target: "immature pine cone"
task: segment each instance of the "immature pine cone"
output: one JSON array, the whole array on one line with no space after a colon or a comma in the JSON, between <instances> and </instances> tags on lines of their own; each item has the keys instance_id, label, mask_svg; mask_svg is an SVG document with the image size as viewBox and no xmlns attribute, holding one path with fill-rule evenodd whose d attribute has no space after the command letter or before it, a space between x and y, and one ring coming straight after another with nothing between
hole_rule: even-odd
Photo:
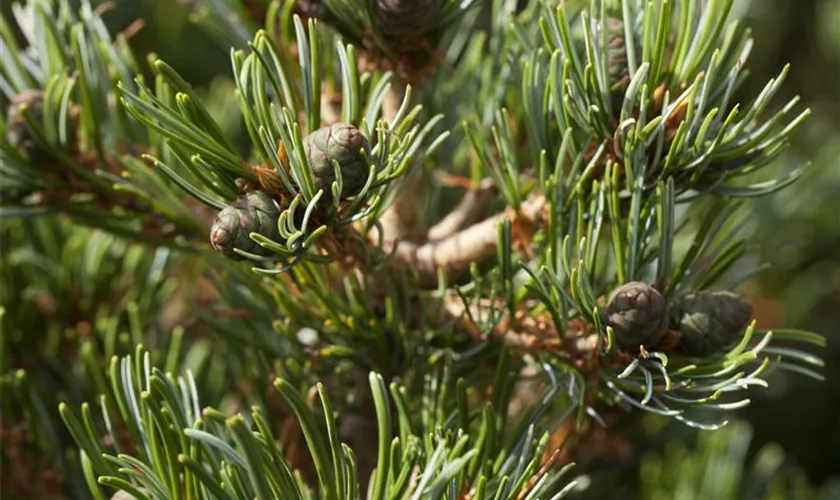
<instances>
[{"instance_id":1,"label":"immature pine cone","mask_svg":"<svg viewBox=\"0 0 840 500\"><path fill-rule=\"evenodd\" d=\"M330 186L336 179L333 161L337 161L342 175L343 187L341 194L341 198L354 195L362 188L367 180L369 171L368 164L362 153L368 146L367 140L358 128L345 123L340 123L321 128L309 134L303 141L304 153L307 158L317 188L325 190L325 194L330 195Z\"/></svg>"},{"instance_id":2,"label":"immature pine cone","mask_svg":"<svg viewBox=\"0 0 840 500\"><path fill-rule=\"evenodd\" d=\"M606 309L607 317L607 324L613 328L618 346L627 351L636 352L640 346L650 347L654 346L660 342L666 331L668 319L666 302L662 295L652 287L642 282L630 282L617 287L609 297Z\"/></svg>"},{"instance_id":3,"label":"immature pine cone","mask_svg":"<svg viewBox=\"0 0 840 500\"><path fill-rule=\"evenodd\" d=\"M725 291L717 292L704 291L687 295L674 305L673 313L675 326L681 333L679 346L685 353L695 356L706 356L721 352L738 342L749 324L752 316L752 306L733 293Z\"/></svg>"},{"instance_id":4,"label":"immature pine cone","mask_svg":"<svg viewBox=\"0 0 840 500\"><path fill-rule=\"evenodd\" d=\"M277 222L279 211L273 199L261 191L255 191L246 194L224 209L218 214L211 228L210 239L213 248L224 255L234 260L245 260L244 256L234 252L235 248L255 255L266 256L273 255L270 251L262 247L250 238L250 233L258 233L270 239L275 240L279 237Z\"/></svg>"},{"instance_id":5,"label":"immature pine cone","mask_svg":"<svg viewBox=\"0 0 840 500\"><path fill-rule=\"evenodd\" d=\"M428 30L441 10L442 0L375 0L374 5L375 18L378 28L384 35L392 37L408 37L417 36Z\"/></svg>"}]
</instances>

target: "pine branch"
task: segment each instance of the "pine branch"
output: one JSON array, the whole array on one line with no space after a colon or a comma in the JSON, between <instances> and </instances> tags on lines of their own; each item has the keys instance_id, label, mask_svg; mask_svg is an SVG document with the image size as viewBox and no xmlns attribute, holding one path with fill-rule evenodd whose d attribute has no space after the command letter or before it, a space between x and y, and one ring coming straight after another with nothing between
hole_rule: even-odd
<instances>
[{"instance_id":1,"label":"pine branch","mask_svg":"<svg viewBox=\"0 0 840 500\"><path fill-rule=\"evenodd\" d=\"M131 493L138 498L162 499L189 496L196 498L308 498L315 493L322 498L350 499L360 497L355 455L351 449L336 440L336 422L332 404L323 386L316 386L311 404L288 382L278 379L274 384L285 406L290 409L301 427L316 468L316 484L308 485L290 469L283 446L275 441L272 426L263 409L254 406L249 413L228 417L212 407L201 410L190 374L177 378L150 366L147 353L138 348L136 355L111 363L121 367L122 378L111 381L115 390L112 394L122 420L137 431L133 436L132 454L110 446L103 446L91 419L90 406L84 404L80 415L62 403L60 410L65 423L82 450L86 478L90 483ZM496 434L501 429L485 408L483 416L474 420L469 414L440 414L420 429L415 429L402 388L394 384L387 386L382 377L372 372L369 377L378 424L377 468L371 479L370 497L407 496L414 498L482 498L486 495L564 497L575 484L562 481L570 466L557 470L543 467L547 434L538 434L534 423L541 411L533 412L503 444ZM444 405L445 393L432 391L426 395ZM539 404L546 405L561 387L554 387ZM479 432L470 435L457 424L468 424ZM115 428L107 412L103 414L107 429ZM467 397L463 383L457 384L462 399Z\"/></svg>"},{"instance_id":2,"label":"pine branch","mask_svg":"<svg viewBox=\"0 0 840 500\"><path fill-rule=\"evenodd\" d=\"M401 241L395 250L393 266L416 271L421 286L433 288L437 286L438 280L442 275L446 282L454 282L469 269L472 264L480 262L496 254L499 228L505 220L512 220L518 229L521 242L527 242L533 234L533 229L543 222L546 200L540 196L524 202L519 211L512 213L501 213L471 225L445 238L419 245Z\"/></svg>"},{"instance_id":3,"label":"pine branch","mask_svg":"<svg viewBox=\"0 0 840 500\"><path fill-rule=\"evenodd\" d=\"M593 4L590 10L536 3L521 11L502 1L491 2L488 28L475 30L474 2L323 2L324 23L297 15L289 3L273 2L251 23L240 0L217 1L196 15L231 51L234 93L254 154L243 155L209 111L207 101L164 61L150 60L155 83L147 86L121 36L113 42L87 2L76 15L65 1L55 11L43 0L26 3L42 31L28 27L23 48L4 22L1 89L9 100L18 100L1 127L3 216L62 214L148 246L81 231L56 217L27 220L8 233L16 243L12 270L2 269L3 289L26 290L2 305L3 382L21 405L3 405L3 417L25 422L40 455L83 478L73 490L123 490L138 498L359 498L366 483L371 498L560 498L573 487L564 480L565 465L601 427L648 412L703 429L719 429L776 368L820 379L823 361L806 350L826 343L810 331L756 329L750 304L732 291L762 267L748 268L742 202L789 187L802 172L754 184L750 177L777 159L809 111L796 112L797 98L766 114L788 68L749 103L733 103L752 44L748 31L727 20L733 1ZM443 166L479 187L427 232L413 233L422 200L435 207L440 186L412 184L411 170ZM175 287L201 283L188 323L170 334L161 317ZM50 412L57 390L42 363L79 388L59 410L79 452L70 455ZM541 391L536 406L523 405L513 386L527 375ZM355 453L341 438L366 437L375 419L377 447ZM27 345L33 324L47 332L43 344ZM490 193L497 194L505 210L487 214ZM400 82L422 83L422 100ZM98 407L80 403L94 393L102 395ZM54 307L69 307L66 317L52 317ZM216 406L201 411L198 393ZM164 245L202 254L171 253ZM458 126L465 136L445 141ZM7 347L31 356L5 356ZM9 363L27 361L26 373Z\"/></svg>"},{"instance_id":4,"label":"pine branch","mask_svg":"<svg viewBox=\"0 0 840 500\"><path fill-rule=\"evenodd\" d=\"M429 229L428 236L429 241L434 242L445 239L485 218L490 210L492 203L498 198L498 191L491 179L483 179L475 189L469 186L458 205L441 220Z\"/></svg>"},{"instance_id":5,"label":"pine branch","mask_svg":"<svg viewBox=\"0 0 840 500\"><path fill-rule=\"evenodd\" d=\"M4 166L4 174L0 187L3 197L3 217L66 213L76 221L153 244L164 244L181 248L191 248L191 240L206 230L202 225L207 217L194 210L194 205L148 168L129 155L150 148L147 131L129 119L118 98L120 84L132 88L130 80L139 69L127 47L127 38L136 28L132 26L112 42L100 17L101 10L94 11L87 2L76 16L65 2L58 2L61 16L57 16L49 2L39 0L15 9L18 26L24 33L24 46L12 34L11 27L2 20L3 56L2 71L5 97L12 103L1 131L0 153Z\"/></svg>"}]
</instances>

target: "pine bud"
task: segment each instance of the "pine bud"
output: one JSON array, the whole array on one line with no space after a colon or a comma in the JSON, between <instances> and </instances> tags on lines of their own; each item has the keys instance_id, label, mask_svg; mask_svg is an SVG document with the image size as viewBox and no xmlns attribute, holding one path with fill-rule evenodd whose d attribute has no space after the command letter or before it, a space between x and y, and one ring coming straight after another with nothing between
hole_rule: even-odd
<instances>
[{"instance_id":1,"label":"pine bud","mask_svg":"<svg viewBox=\"0 0 840 500\"><path fill-rule=\"evenodd\" d=\"M612 327L615 333L617 344L623 349L636 352L640 346L651 347L657 345L662 339L666 331L668 318L665 298L656 289L642 282L630 282L617 287L609 297L606 309L607 317L607 324Z\"/></svg>"},{"instance_id":2,"label":"pine bud","mask_svg":"<svg viewBox=\"0 0 840 500\"><path fill-rule=\"evenodd\" d=\"M341 194L341 199L356 194L364 185L367 180L369 171L368 163L362 153L368 146L367 141L359 129L351 125L343 123L338 123L330 126L321 128L308 135L303 141L304 151L317 188L326 190L326 195L330 195L330 186L336 179L333 161L337 162L342 176L343 188Z\"/></svg>"},{"instance_id":3,"label":"pine bud","mask_svg":"<svg viewBox=\"0 0 840 500\"><path fill-rule=\"evenodd\" d=\"M275 240L279 237L277 222L279 211L273 199L261 191L254 191L246 194L224 209L218 214L211 228L210 241L214 249L233 260L242 260L246 258L233 251L237 249L260 256L268 256L272 253L250 238L250 233L258 233L270 239Z\"/></svg>"},{"instance_id":4,"label":"pine bud","mask_svg":"<svg viewBox=\"0 0 840 500\"><path fill-rule=\"evenodd\" d=\"M378 28L384 35L394 37L408 37L417 36L428 30L440 12L443 0L375 0L374 5L375 18Z\"/></svg>"},{"instance_id":5,"label":"pine bud","mask_svg":"<svg viewBox=\"0 0 840 500\"><path fill-rule=\"evenodd\" d=\"M721 352L735 344L743 334L750 322L752 314L752 306L737 295L728 291L716 292L703 291L687 295L675 304L674 321L681 334L680 347L685 353L695 356L705 356Z\"/></svg>"}]
</instances>

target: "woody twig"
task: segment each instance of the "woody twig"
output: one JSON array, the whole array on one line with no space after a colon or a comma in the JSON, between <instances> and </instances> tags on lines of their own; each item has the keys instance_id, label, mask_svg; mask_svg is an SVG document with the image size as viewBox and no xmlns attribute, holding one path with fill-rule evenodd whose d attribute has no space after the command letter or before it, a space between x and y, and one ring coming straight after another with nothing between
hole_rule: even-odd
<instances>
[{"instance_id":1,"label":"woody twig","mask_svg":"<svg viewBox=\"0 0 840 500\"><path fill-rule=\"evenodd\" d=\"M455 280L468 270L471 264L493 256L496 252L498 241L498 228L506 219L510 219L516 227L523 229L519 233L522 239L528 238L534 227L538 227L543 222L545 215L546 201L543 196L538 196L524 202L517 212L502 212L469 226L441 239L420 244L404 241L400 242L389 264L394 271L414 270L422 287L437 287L439 276L438 272L442 271L448 282ZM521 241L522 245L526 246L527 242Z\"/></svg>"},{"instance_id":2,"label":"woody twig","mask_svg":"<svg viewBox=\"0 0 840 500\"><path fill-rule=\"evenodd\" d=\"M428 241L433 242L441 241L474 224L486 217L493 202L498 196L498 190L491 179L483 179L476 189L469 189L456 207L444 218L428 230Z\"/></svg>"}]
</instances>

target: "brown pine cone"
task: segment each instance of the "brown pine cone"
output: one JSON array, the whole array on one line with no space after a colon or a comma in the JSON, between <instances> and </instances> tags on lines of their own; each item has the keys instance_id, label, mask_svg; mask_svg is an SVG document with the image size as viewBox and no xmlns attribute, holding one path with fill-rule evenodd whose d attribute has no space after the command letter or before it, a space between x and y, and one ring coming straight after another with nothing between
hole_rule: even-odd
<instances>
[{"instance_id":1,"label":"brown pine cone","mask_svg":"<svg viewBox=\"0 0 840 500\"><path fill-rule=\"evenodd\" d=\"M630 282L617 287L610 295L606 306L607 324L613 328L618 346L623 349L635 353L642 346L649 348L658 344L662 339L667 329L668 317L665 299L656 289L642 282Z\"/></svg>"},{"instance_id":2,"label":"brown pine cone","mask_svg":"<svg viewBox=\"0 0 840 500\"><path fill-rule=\"evenodd\" d=\"M333 161L337 162L341 171L343 186L341 198L354 195L362 188L367 180L369 171L368 163L362 153L368 146L367 140L358 128L345 123L339 123L316 130L303 139L304 153L307 158L317 188L324 189L329 198L331 185L336 179Z\"/></svg>"},{"instance_id":3,"label":"brown pine cone","mask_svg":"<svg viewBox=\"0 0 840 500\"><path fill-rule=\"evenodd\" d=\"M692 356L706 356L722 352L734 345L740 340L751 320L752 314L752 306L737 295L726 291L713 292L703 291L684 296L672 306L672 321L675 327L681 334L679 346L680 350Z\"/></svg>"},{"instance_id":4,"label":"brown pine cone","mask_svg":"<svg viewBox=\"0 0 840 500\"><path fill-rule=\"evenodd\" d=\"M374 0L374 13L378 28L385 36L402 38L418 36L429 30L442 7L442 0Z\"/></svg>"},{"instance_id":5,"label":"brown pine cone","mask_svg":"<svg viewBox=\"0 0 840 500\"><path fill-rule=\"evenodd\" d=\"M275 240L279 238L277 223L279 215L279 210L273 199L265 193L258 191L254 191L246 194L218 214L211 228L210 239L213 248L227 257L236 260L242 260L246 258L233 250L237 249L260 256L271 256L272 252L264 248L250 238L250 233L258 233L270 239Z\"/></svg>"}]
</instances>

